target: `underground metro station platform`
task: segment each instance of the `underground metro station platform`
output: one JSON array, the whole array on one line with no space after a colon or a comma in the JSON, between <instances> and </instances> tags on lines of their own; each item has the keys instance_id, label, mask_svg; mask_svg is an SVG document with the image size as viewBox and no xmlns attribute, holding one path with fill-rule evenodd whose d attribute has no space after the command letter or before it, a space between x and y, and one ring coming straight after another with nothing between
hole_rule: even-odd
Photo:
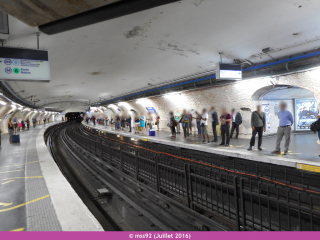
<instances>
[{"instance_id":1,"label":"underground metro station platform","mask_svg":"<svg viewBox=\"0 0 320 240\"><path fill-rule=\"evenodd\" d=\"M320 225L320 60L319 15L320 1L293 0L205 0L80 0L76 1L60 0L0 0L0 239L53 238L98 239L177 238L184 239L239 238L316 238ZM239 138L234 131L229 144L220 144L231 127L239 129ZM250 143L251 136L257 132L262 133L262 146L258 149L258 136ZM183 127L192 125L192 134L184 139ZM214 143L212 123L217 126L218 138ZM239 235L240 232L256 232L251 235ZM123 129L115 129L120 123Z\"/></svg>"}]
</instances>

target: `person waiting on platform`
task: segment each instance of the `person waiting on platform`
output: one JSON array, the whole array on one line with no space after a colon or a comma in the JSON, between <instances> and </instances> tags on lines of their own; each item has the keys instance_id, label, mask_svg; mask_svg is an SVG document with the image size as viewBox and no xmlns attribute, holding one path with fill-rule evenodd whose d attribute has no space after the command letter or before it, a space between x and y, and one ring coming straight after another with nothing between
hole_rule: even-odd
<instances>
[{"instance_id":1,"label":"person waiting on platform","mask_svg":"<svg viewBox=\"0 0 320 240\"><path fill-rule=\"evenodd\" d=\"M179 134L180 134L180 130L181 132L180 127L180 117L176 115L174 118L175 118L176 126L176 133Z\"/></svg>"},{"instance_id":2,"label":"person waiting on platform","mask_svg":"<svg viewBox=\"0 0 320 240\"><path fill-rule=\"evenodd\" d=\"M182 113L181 121L184 133L184 138L190 137L189 136L189 126L190 122L189 117L186 111L187 110L183 110L183 115Z\"/></svg>"},{"instance_id":3,"label":"person waiting on platform","mask_svg":"<svg viewBox=\"0 0 320 240\"><path fill-rule=\"evenodd\" d=\"M135 134L139 134L140 121L140 117L138 116L136 116L135 119Z\"/></svg>"},{"instance_id":4,"label":"person waiting on platform","mask_svg":"<svg viewBox=\"0 0 320 240\"><path fill-rule=\"evenodd\" d=\"M193 120L193 117L191 111L188 113L189 121L189 134L192 135Z\"/></svg>"},{"instance_id":5,"label":"person waiting on platform","mask_svg":"<svg viewBox=\"0 0 320 240\"><path fill-rule=\"evenodd\" d=\"M281 102L280 105L280 111L278 112L279 126L277 132L276 149L271 153L274 154L281 154L280 145L283 138L284 136L285 138L285 142L284 155L287 155L289 148L291 132L291 126L292 126L294 122L293 120L293 116L291 112L287 110L287 106L286 102Z\"/></svg>"},{"instance_id":6,"label":"person waiting on platform","mask_svg":"<svg viewBox=\"0 0 320 240\"><path fill-rule=\"evenodd\" d=\"M216 111L215 112L215 107L212 107L211 110L211 118L212 126L213 134L214 138L212 142L217 142L218 140L216 126L219 125L218 115Z\"/></svg>"},{"instance_id":7,"label":"person waiting on platform","mask_svg":"<svg viewBox=\"0 0 320 240\"><path fill-rule=\"evenodd\" d=\"M29 118L26 119L27 128L29 131L30 126L30 122Z\"/></svg>"},{"instance_id":8,"label":"person waiting on platform","mask_svg":"<svg viewBox=\"0 0 320 240\"><path fill-rule=\"evenodd\" d=\"M198 134L197 136L201 136L201 116L196 110L195 115L196 113L196 118L195 116L197 126Z\"/></svg>"},{"instance_id":9,"label":"person waiting on platform","mask_svg":"<svg viewBox=\"0 0 320 240\"><path fill-rule=\"evenodd\" d=\"M255 144L255 139L258 132L258 150L262 150L262 146L261 148L262 142L262 136L264 131L265 133L266 129L266 117L264 112L262 112L261 107L261 105L257 105L256 110L257 111L252 112L251 119L252 135L250 143L250 147L246 150L251 151L252 149L252 148Z\"/></svg>"},{"instance_id":10,"label":"person waiting on platform","mask_svg":"<svg viewBox=\"0 0 320 240\"><path fill-rule=\"evenodd\" d=\"M210 143L208 131L208 113L205 108L204 110L203 108L201 119L201 123L200 121L201 127L201 133L203 137L203 143L207 142L206 141L205 138L207 135L207 138L208 142L206 143Z\"/></svg>"},{"instance_id":11,"label":"person waiting on platform","mask_svg":"<svg viewBox=\"0 0 320 240\"><path fill-rule=\"evenodd\" d=\"M236 130L236 134L235 139L238 139L239 131L239 127L242 123L242 117L240 113L241 112L236 112L236 110L234 109L232 109L232 126L231 130L230 139L233 137L234 130Z\"/></svg>"},{"instance_id":12,"label":"person waiting on platform","mask_svg":"<svg viewBox=\"0 0 320 240\"><path fill-rule=\"evenodd\" d=\"M176 128L176 123L173 112L170 112L169 117L170 117L169 121L169 125L171 130L172 135L171 138L176 138L176 133L175 126Z\"/></svg>"},{"instance_id":13,"label":"person waiting on platform","mask_svg":"<svg viewBox=\"0 0 320 240\"><path fill-rule=\"evenodd\" d=\"M142 131L142 135L143 133L145 136L146 132L146 127L145 120L145 116L141 116L140 119L140 127Z\"/></svg>"},{"instance_id":14,"label":"person waiting on platform","mask_svg":"<svg viewBox=\"0 0 320 240\"><path fill-rule=\"evenodd\" d=\"M126 120L127 121L127 125L129 129L129 132L132 132L131 121L132 123L132 117L129 115Z\"/></svg>"},{"instance_id":15,"label":"person waiting on platform","mask_svg":"<svg viewBox=\"0 0 320 240\"><path fill-rule=\"evenodd\" d=\"M160 127L160 117L161 116L157 115L155 120L155 122L156 120L155 125L157 125L157 131L159 131Z\"/></svg>"},{"instance_id":16,"label":"person waiting on platform","mask_svg":"<svg viewBox=\"0 0 320 240\"><path fill-rule=\"evenodd\" d=\"M14 124L13 124L11 119L9 119L8 125L9 137L9 141L11 145L13 142L14 127Z\"/></svg>"},{"instance_id":17,"label":"person waiting on platform","mask_svg":"<svg viewBox=\"0 0 320 240\"><path fill-rule=\"evenodd\" d=\"M148 113L147 117L146 118L146 126L147 124L146 128L148 125L149 129L152 129L153 122L153 118L151 114L152 113Z\"/></svg>"},{"instance_id":18,"label":"person waiting on platform","mask_svg":"<svg viewBox=\"0 0 320 240\"><path fill-rule=\"evenodd\" d=\"M222 108L222 113L220 117L221 126L221 130L222 142L220 143L221 147L222 145L229 146L230 140L230 122L232 121L232 117L230 113L227 112L226 108Z\"/></svg>"}]
</instances>

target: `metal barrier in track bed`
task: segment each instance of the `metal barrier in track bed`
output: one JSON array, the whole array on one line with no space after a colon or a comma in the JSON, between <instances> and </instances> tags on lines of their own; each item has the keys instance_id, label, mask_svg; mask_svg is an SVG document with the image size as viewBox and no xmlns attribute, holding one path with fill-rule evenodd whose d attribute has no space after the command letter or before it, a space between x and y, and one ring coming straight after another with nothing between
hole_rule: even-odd
<instances>
[{"instance_id":1,"label":"metal barrier in track bed","mask_svg":"<svg viewBox=\"0 0 320 240\"><path fill-rule=\"evenodd\" d=\"M143 183L154 187L158 192L168 195L192 209L209 216L217 216L230 224L234 225L236 230L320 230L320 192L311 189L307 189L280 181L259 178L254 174L250 175L225 171L209 164L182 157L178 155L169 154L164 151L160 152L121 140L115 136L108 137L89 132L78 127L68 128L66 132L69 137L84 148L88 150L101 159L125 173L129 176Z\"/></svg>"}]
</instances>

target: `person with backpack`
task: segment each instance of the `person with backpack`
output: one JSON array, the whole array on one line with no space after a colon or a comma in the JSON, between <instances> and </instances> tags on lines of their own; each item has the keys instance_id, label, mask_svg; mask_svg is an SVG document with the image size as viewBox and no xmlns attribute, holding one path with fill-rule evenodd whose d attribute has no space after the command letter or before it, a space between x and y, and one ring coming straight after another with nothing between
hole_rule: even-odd
<instances>
[{"instance_id":1,"label":"person with backpack","mask_svg":"<svg viewBox=\"0 0 320 240\"><path fill-rule=\"evenodd\" d=\"M190 123L188 114L187 114L186 110L183 110L183 115L182 113L181 121L184 133L184 138L190 137L189 136L189 123Z\"/></svg>"},{"instance_id":2,"label":"person with backpack","mask_svg":"<svg viewBox=\"0 0 320 240\"><path fill-rule=\"evenodd\" d=\"M239 131L239 127L242 123L242 117L240 113L241 112L236 112L235 108L234 110L233 108L231 113L232 115L232 126L231 130L230 139L232 138L234 131L235 130L236 130L236 134L235 139L238 139Z\"/></svg>"},{"instance_id":3,"label":"person with backpack","mask_svg":"<svg viewBox=\"0 0 320 240\"><path fill-rule=\"evenodd\" d=\"M176 123L173 112L170 112L169 114L170 116L169 123L172 135L171 138L176 138L176 133L175 126L176 128Z\"/></svg>"},{"instance_id":4,"label":"person with backpack","mask_svg":"<svg viewBox=\"0 0 320 240\"><path fill-rule=\"evenodd\" d=\"M180 117L178 116L173 117L175 118L176 126L176 133L179 134L180 134Z\"/></svg>"},{"instance_id":5,"label":"person with backpack","mask_svg":"<svg viewBox=\"0 0 320 240\"><path fill-rule=\"evenodd\" d=\"M257 111L252 112L251 118L252 136L250 141L250 145L248 149L246 150L251 151L253 146L255 145L255 140L257 133L258 135L258 150L262 150L262 146L261 148L262 142L262 138L263 132L267 131L266 130L266 117L265 113L261 110L261 105L257 105L256 110Z\"/></svg>"}]
</instances>

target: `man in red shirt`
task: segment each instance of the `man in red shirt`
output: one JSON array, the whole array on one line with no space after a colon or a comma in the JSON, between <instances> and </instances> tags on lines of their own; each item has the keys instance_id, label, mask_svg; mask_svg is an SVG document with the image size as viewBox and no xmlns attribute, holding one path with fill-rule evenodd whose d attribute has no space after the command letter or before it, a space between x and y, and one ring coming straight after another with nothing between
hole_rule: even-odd
<instances>
[{"instance_id":1,"label":"man in red shirt","mask_svg":"<svg viewBox=\"0 0 320 240\"><path fill-rule=\"evenodd\" d=\"M232 120L232 117L230 113L228 112L227 112L226 108L222 108L222 113L220 117L221 127L221 131L222 141L220 145L222 145L229 146L230 138L230 124Z\"/></svg>"}]
</instances>

